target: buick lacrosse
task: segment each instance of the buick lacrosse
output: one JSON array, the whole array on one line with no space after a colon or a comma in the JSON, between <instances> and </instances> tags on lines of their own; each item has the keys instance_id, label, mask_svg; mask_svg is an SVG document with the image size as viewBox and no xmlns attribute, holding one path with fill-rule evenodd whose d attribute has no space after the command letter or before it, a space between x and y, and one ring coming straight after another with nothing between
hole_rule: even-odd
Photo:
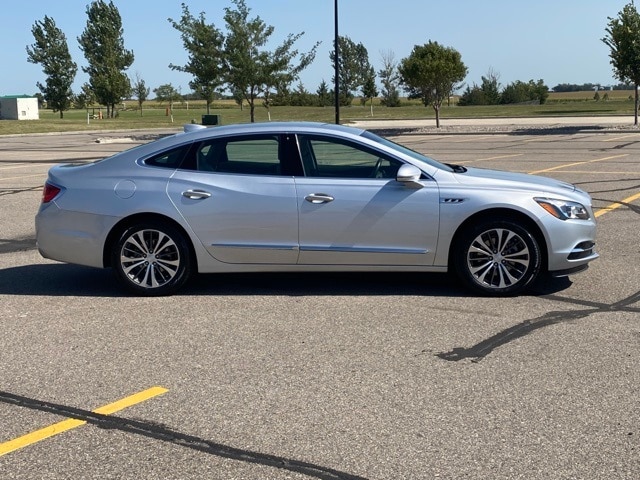
<instances>
[{"instance_id":1,"label":"buick lacrosse","mask_svg":"<svg viewBox=\"0 0 640 480\"><path fill-rule=\"evenodd\" d=\"M514 295L527 289L541 274L564 276L584 270L599 255L594 251L596 226L589 195L570 184L544 177L444 164L367 131L339 125L308 123L258 123L207 128L185 127L187 131L142 145L93 163L59 165L50 169L36 220L37 242L41 255L49 259L100 268L112 268L119 283L140 295L173 295L194 273L302 271L339 271L454 272L466 286L484 295Z\"/></svg>"}]
</instances>

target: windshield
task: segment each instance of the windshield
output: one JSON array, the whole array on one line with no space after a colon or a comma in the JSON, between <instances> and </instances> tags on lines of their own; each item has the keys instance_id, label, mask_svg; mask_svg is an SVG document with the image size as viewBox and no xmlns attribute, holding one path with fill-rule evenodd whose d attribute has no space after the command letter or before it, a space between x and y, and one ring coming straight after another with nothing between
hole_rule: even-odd
<instances>
[{"instance_id":1,"label":"windshield","mask_svg":"<svg viewBox=\"0 0 640 480\"><path fill-rule=\"evenodd\" d=\"M451 172L455 171L450 167L420 153L385 138L372 133L368 131L363 131L362 137L369 139L400 152L418 161L439 169Z\"/></svg>"}]
</instances>

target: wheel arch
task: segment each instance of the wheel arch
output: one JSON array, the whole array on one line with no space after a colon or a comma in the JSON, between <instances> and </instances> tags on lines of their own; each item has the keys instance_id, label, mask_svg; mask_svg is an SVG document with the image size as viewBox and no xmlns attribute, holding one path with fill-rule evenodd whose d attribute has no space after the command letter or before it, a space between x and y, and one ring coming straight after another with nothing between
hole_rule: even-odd
<instances>
[{"instance_id":1,"label":"wheel arch","mask_svg":"<svg viewBox=\"0 0 640 480\"><path fill-rule=\"evenodd\" d=\"M542 231L536 222L530 217L519 211L507 208L494 208L478 212L468 218L461 224L460 224L455 232L450 245L448 260L448 268L451 272L453 268L454 262L453 258L457 249L457 244L467 230L474 225L486 221L505 220L512 221L527 229L531 233L538 244L542 258L541 259L541 269L546 271L548 267L548 251L546 239Z\"/></svg>"},{"instance_id":2,"label":"wheel arch","mask_svg":"<svg viewBox=\"0 0 640 480\"><path fill-rule=\"evenodd\" d=\"M170 217L156 213L137 213L122 219L116 224L112 228L106 238L103 250L103 265L106 268L111 266L110 253L114 245L118 240L124 230L134 225L145 222L154 221L159 221L165 223L178 230L183 236L188 246L191 260L191 265L194 270L198 271L197 259L195 250L191 238L186 230L180 224Z\"/></svg>"}]
</instances>

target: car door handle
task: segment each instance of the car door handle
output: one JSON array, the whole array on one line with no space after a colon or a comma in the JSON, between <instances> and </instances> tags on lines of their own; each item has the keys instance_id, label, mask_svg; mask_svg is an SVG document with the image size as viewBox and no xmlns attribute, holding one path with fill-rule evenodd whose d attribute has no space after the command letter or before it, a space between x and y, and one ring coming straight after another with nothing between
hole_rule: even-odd
<instances>
[{"instance_id":1,"label":"car door handle","mask_svg":"<svg viewBox=\"0 0 640 480\"><path fill-rule=\"evenodd\" d=\"M181 194L185 197L192 199L205 199L211 197L211 193L208 192L203 190L188 190L184 192Z\"/></svg>"},{"instance_id":2,"label":"car door handle","mask_svg":"<svg viewBox=\"0 0 640 480\"><path fill-rule=\"evenodd\" d=\"M325 194L318 193L320 194L313 193L315 194L310 194L305 197L305 200L313 204L319 204L328 203L334 200L334 197L333 197L329 195Z\"/></svg>"}]
</instances>

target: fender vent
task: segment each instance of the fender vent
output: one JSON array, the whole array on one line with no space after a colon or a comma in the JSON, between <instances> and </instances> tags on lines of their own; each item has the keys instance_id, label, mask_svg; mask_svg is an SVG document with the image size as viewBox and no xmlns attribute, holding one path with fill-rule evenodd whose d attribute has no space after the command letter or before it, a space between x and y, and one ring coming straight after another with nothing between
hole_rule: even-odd
<instances>
[{"instance_id":1,"label":"fender vent","mask_svg":"<svg viewBox=\"0 0 640 480\"><path fill-rule=\"evenodd\" d=\"M463 198L441 198L440 201L440 203L447 204L457 204L462 203L466 200Z\"/></svg>"}]
</instances>

